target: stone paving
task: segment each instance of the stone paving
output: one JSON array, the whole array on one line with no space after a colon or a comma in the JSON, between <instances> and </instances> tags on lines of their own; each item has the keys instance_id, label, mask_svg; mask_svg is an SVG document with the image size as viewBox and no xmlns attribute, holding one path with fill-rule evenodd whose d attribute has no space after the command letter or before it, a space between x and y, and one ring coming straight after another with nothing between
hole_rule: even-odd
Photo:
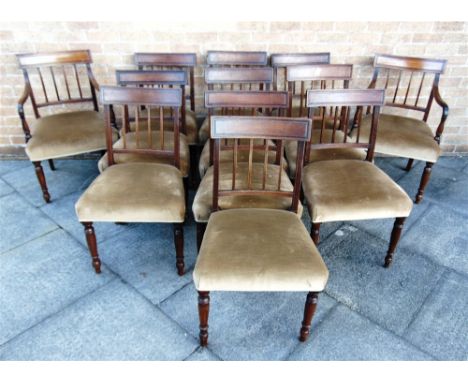
<instances>
[{"instance_id":1,"label":"stone paving","mask_svg":"<svg viewBox=\"0 0 468 382\"><path fill-rule=\"evenodd\" d=\"M324 224L319 249L330 271L329 284L320 298L309 341L304 344L297 340L305 298L305 293L212 293L210 317L210 345L205 349L199 348L197 299L191 276L196 257L195 224L190 216L185 227L185 251L187 274L177 277L171 225L95 223L103 272L97 276L92 268L81 224L76 219L74 204L83 191L98 174L96 160L57 160L55 173L44 166L53 203L43 203L32 164L27 161L0 161L0 219L2 230L0 241L0 359L5 360L468 360L468 157L442 157L435 166L423 202L415 207L405 226L393 266L387 270L382 267L393 220L344 222ZM424 165L420 162L408 173L402 170L406 161L396 158L377 158L375 162L414 198ZM303 221L310 228L310 221L305 211Z\"/></svg>"}]
</instances>

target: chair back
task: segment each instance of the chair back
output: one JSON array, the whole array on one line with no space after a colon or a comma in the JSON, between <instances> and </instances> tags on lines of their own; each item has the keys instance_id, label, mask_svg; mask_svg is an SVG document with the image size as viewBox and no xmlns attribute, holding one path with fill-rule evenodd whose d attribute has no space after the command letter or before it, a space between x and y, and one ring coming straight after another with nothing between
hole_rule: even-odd
<instances>
[{"instance_id":1,"label":"chair back","mask_svg":"<svg viewBox=\"0 0 468 382\"><path fill-rule=\"evenodd\" d=\"M92 58L89 50L74 50L72 51L66 51L43 53L38 53L18 54L17 58L22 71L28 92L31 99L33 108L36 118L40 118L39 109L43 107L56 106L67 104L85 103L92 102L95 111L98 111L98 106L96 90L99 90L99 86L94 76L91 68Z\"/></svg>"},{"instance_id":2,"label":"chair back","mask_svg":"<svg viewBox=\"0 0 468 382\"><path fill-rule=\"evenodd\" d=\"M267 52L263 51L217 51L211 50L207 51L206 58L206 64L209 66L226 66L230 67L245 66L266 66L268 62L268 56Z\"/></svg>"},{"instance_id":3,"label":"chair back","mask_svg":"<svg viewBox=\"0 0 468 382\"><path fill-rule=\"evenodd\" d=\"M314 129L319 129L319 142L308 142L306 149L306 163L310 155L310 150L320 149L353 148L361 148L367 150L366 161L372 161L373 160L378 121L380 110L384 103L385 90L381 89L326 89L322 90L308 90L307 95L307 104L310 116L315 116L315 120L321 121L318 124L314 123L312 129L314 134ZM356 139L351 140L348 136L348 128L350 124L350 116L353 109L357 110L363 107L370 107L372 115L372 120L369 139L366 143L360 142L360 124L357 125L357 132ZM325 129L331 129L331 134L325 134ZM342 130L343 134L335 134L338 129ZM330 113L326 113L329 109ZM328 116L331 115L332 119Z\"/></svg>"},{"instance_id":4,"label":"chair back","mask_svg":"<svg viewBox=\"0 0 468 382\"><path fill-rule=\"evenodd\" d=\"M179 115L182 103L182 89L167 89L132 87L102 86L100 94L100 100L104 107L105 117L108 166L115 164L114 154L140 154L172 159L175 167L180 168ZM113 147L112 135L113 131L111 109L122 107L123 130L122 128L122 148ZM164 115L168 108L172 117L173 131L173 138L170 143L165 142ZM142 105L148 110L147 115L146 128L140 128L140 114ZM152 124L155 120L151 115L155 107L159 111L157 121L159 121L158 129L152 129ZM135 121L135 131L130 133L127 127L132 116Z\"/></svg>"},{"instance_id":5,"label":"chair back","mask_svg":"<svg viewBox=\"0 0 468 382\"><path fill-rule=\"evenodd\" d=\"M280 198L291 197L291 211L298 212L301 182L305 145L310 138L311 128L311 120L303 118L267 117L211 116L211 135L214 141L214 167L213 190L213 211L219 210L219 198L226 196L266 196ZM261 179L255 179L253 158L256 140L281 142L279 146L283 147L283 141L293 140L298 142L297 163L294 187L292 191L282 189L282 155L275 174L269 173L268 157L269 151L268 144L264 144L263 150L264 152L263 171L261 171ZM220 153L224 150L233 151L232 162L232 184L228 189L221 189L219 184L220 174ZM239 151L248 151L248 164L247 179L242 182L236 182L237 170L239 164L237 160ZM223 145L222 141L227 139L234 139L234 145L230 146ZM277 176L274 182L274 187L268 186L267 179L273 176ZM238 141L247 141L249 144L239 144ZM238 186L240 184L245 185L245 187Z\"/></svg>"},{"instance_id":6,"label":"chair back","mask_svg":"<svg viewBox=\"0 0 468 382\"><path fill-rule=\"evenodd\" d=\"M330 52L325 52L323 53L290 53L272 54L270 58L271 65L274 71L273 84L274 90L287 90L288 88L286 78L286 69L288 66L299 65L324 64L330 64Z\"/></svg>"},{"instance_id":7,"label":"chair back","mask_svg":"<svg viewBox=\"0 0 468 382\"><path fill-rule=\"evenodd\" d=\"M438 87L440 76L444 71L446 66L447 60L399 56L383 54L376 54L374 61L374 70L372 80L369 86L371 88L384 88L387 94L385 105L387 106L410 110L423 113L423 120L427 122L434 96L434 90Z\"/></svg>"},{"instance_id":8,"label":"chair back","mask_svg":"<svg viewBox=\"0 0 468 382\"><path fill-rule=\"evenodd\" d=\"M273 69L269 67L237 68L213 67L207 67L205 70L205 83L208 90L270 90L273 79Z\"/></svg>"},{"instance_id":9,"label":"chair back","mask_svg":"<svg viewBox=\"0 0 468 382\"><path fill-rule=\"evenodd\" d=\"M344 89L349 87L349 83L352 77L353 66L346 64L318 64L314 65L297 65L286 67L286 78L290 99L290 116L296 113L294 109L296 100L300 104L296 115L302 117L307 115L308 111L306 105L306 94L309 89Z\"/></svg>"},{"instance_id":10,"label":"chair back","mask_svg":"<svg viewBox=\"0 0 468 382\"><path fill-rule=\"evenodd\" d=\"M183 70L186 74L186 83L189 87L187 96L184 95L184 99L189 99L190 103L190 110L195 112L195 93L194 70L197 63L196 54L194 53L134 53L134 60L136 66L141 70L153 70L157 69L164 70Z\"/></svg>"},{"instance_id":11,"label":"chair back","mask_svg":"<svg viewBox=\"0 0 468 382\"><path fill-rule=\"evenodd\" d=\"M187 81L187 75L186 71L180 70L116 70L116 80L118 85L123 86L132 86L156 88L170 88L179 87L182 92L181 99L185 100L185 88ZM185 116L186 111L185 102L182 102L180 117L180 131L184 134L186 133ZM168 118L172 118L172 114L171 116Z\"/></svg>"}]
</instances>

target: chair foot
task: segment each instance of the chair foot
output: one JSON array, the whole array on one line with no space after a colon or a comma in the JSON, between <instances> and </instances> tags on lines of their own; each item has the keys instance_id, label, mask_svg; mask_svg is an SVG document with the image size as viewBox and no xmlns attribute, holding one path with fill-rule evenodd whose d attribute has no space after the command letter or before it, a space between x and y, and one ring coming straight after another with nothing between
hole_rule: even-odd
<instances>
[{"instance_id":1,"label":"chair foot","mask_svg":"<svg viewBox=\"0 0 468 382\"><path fill-rule=\"evenodd\" d=\"M198 223L197 221L196 225L197 239L197 252L199 252L203 239L207 224L208 223Z\"/></svg>"},{"instance_id":2,"label":"chair foot","mask_svg":"<svg viewBox=\"0 0 468 382\"><path fill-rule=\"evenodd\" d=\"M309 292L306 301L304 311L304 317L302 323L299 340L302 342L305 342L309 336L312 319L314 315L317 305L319 292Z\"/></svg>"},{"instance_id":3,"label":"chair foot","mask_svg":"<svg viewBox=\"0 0 468 382\"><path fill-rule=\"evenodd\" d=\"M411 170L414 160L415 159L410 158L409 160L408 158L407 166L406 164L405 171L409 172Z\"/></svg>"},{"instance_id":4,"label":"chair foot","mask_svg":"<svg viewBox=\"0 0 468 382\"><path fill-rule=\"evenodd\" d=\"M176 223L173 227L174 237L174 241L176 252L176 262L177 272L179 276L183 276L185 272L184 253L184 246L183 223Z\"/></svg>"},{"instance_id":5,"label":"chair foot","mask_svg":"<svg viewBox=\"0 0 468 382\"><path fill-rule=\"evenodd\" d=\"M320 229L321 223L312 223L311 227L311 231L310 235L313 241L316 245L318 245L320 241Z\"/></svg>"},{"instance_id":6,"label":"chair foot","mask_svg":"<svg viewBox=\"0 0 468 382\"><path fill-rule=\"evenodd\" d=\"M198 301L199 321L200 325L199 326L200 331L199 332L200 345L203 347L207 346L208 342L208 325L209 307L210 299L209 292L205 292L199 291L198 294Z\"/></svg>"},{"instance_id":7,"label":"chair foot","mask_svg":"<svg viewBox=\"0 0 468 382\"><path fill-rule=\"evenodd\" d=\"M94 230L93 223L91 222L81 222L84 226L85 233L88 246L92 260L92 264L97 274L101 273L101 262L98 255L96 238Z\"/></svg>"},{"instance_id":8,"label":"chair foot","mask_svg":"<svg viewBox=\"0 0 468 382\"><path fill-rule=\"evenodd\" d=\"M38 179L43 195L43 198L46 203L50 203L50 194L49 194L43 169L40 161L34 161L33 164L35 168L36 175Z\"/></svg>"},{"instance_id":9,"label":"chair foot","mask_svg":"<svg viewBox=\"0 0 468 382\"><path fill-rule=\"evenodd\" d=\"M398 218L396 218L392 231L391 236L389 247L385 260L384 266L385 268L389 268L393 261L393 256L397 245L400 238L404 223L406 218L402 217Z\"/></svg>"},{"instance_id":10,"label":"chair foot","mask_svg":"<svg viewBox=\"0 0 468 382\"><path fill-rule=\"evenodd\" d=\"M428 162L426 162L426 163L420 183L419 187L418 192L415 199L415 203L418 204L422 201L425 189L429 181L430 176L432 171L432 167L434 163Z\"/></svg>"}]
</instances>

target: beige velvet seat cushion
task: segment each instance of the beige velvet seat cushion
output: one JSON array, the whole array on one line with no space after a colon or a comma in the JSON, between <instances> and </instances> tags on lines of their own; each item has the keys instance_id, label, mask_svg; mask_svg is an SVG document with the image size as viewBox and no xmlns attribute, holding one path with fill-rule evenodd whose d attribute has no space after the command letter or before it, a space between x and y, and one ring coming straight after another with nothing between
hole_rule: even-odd
<instances>
[{"instance_id":1,"label":"beige velvet seat cushion","mask_svg":"<svg viewBox=\"0 0 468 382\"><path fill-rule=\"evenodd\" d=\"M401 217L408 217L412 208L412 202L404 190L386 174L370 162L358 160L333 160L316 162L308 165L304 168L303 181L303 189L309 208L309 212L313 222L322 222Z\"/></svg>"},{"instance_id":2,"label":"beige velvet seat cushion","mask_svg":"<svg viewBox=\"0 0 468 382\"><path fill-rule=\"evenodd\" d=\"M173 165L173 160L170 158L166 158L138 153L128 153L124 154L114 154L114 160L116 164L125 163L142 162L159 163ZM189 147L186 138L183 134L180 134L180 170L183 177L187 177L189 173L190 163ZM173 149L174 145L174 134L171 132L164 132L164 145L165 149ZM127 148L136 148L136 132L126 133L126 138ZM108 158L107 153L98 161L98 168L101 173L108 167ZM153 149L160 148L160 133L155 131L152 135L152 145ZM140 148L145 148L149 147L147 132L140 132ZM123 138L121 138L113 144L113 148L123 148Z\"/></svg>"},{"instance_id":3,"label":"beige velvet seat cushion","mask_svg":"<svg viewBox=\"0 0 468 382\"><path fill-rule=\"evenodd\" d=\"M38 119L31 126L32 137L27 144L26 149L26 153L31 161L38 161L75 155L106 149L105 128L104 118L101 113L93 111L75 111L45 116Z\"/></svg>"},{"instance_id":4,"label":"beige velvet seat cushion","mask_svg":"<svg viewBox=\"0 0 468 382\"><path fill-rule=\"evenodd\" d=\"M434 139L434 134L429 126L423 121L407 117L385 114L381 114L378 125L375 152L389 155L415 159L435 163L440 155L440 147ZM371 124L371 120L370 116L365 116L362 121L360 137L360 141L367 142ZM357 134L357 129L354 129L352 135L354 138Z\"/></svg>"},{"instance_id":5,"label":"beige velvet seat cushion","mask_svg":"<svg viewBox=\"0 0 468 382\"><path fill-rule=\"evenodd\" d=\"M210 118L206 117L203 122L198 133L198 140L200 144L204 144L209 138L210 137L209 124L209 119ZM247 109L241 109L241 113L236 113L236 115L241 115L250 116L252 115L252 111ZM263 113L257 112L256 115L261 116L262 114Z\"/></svg>"},{"instance_id":6,"label":"beige velvet seat cushion","mask_svg":"<svg viewBox=\"0 0 468 382\"><path fill-rule=\"evenodd\" d=\"M119 222L162 222L179 223L184 221L185 211L184 191L181 173L178 169L170 165L151 163L125 163L111 166L96 178L76 203L75 208L79 221L84 222L102 221Z\"/></svg>"},{"instance_id":7,"label":"beige velvet seat cushion","mask_svg":"<svg viewBox=\"0 0 468 382\"><path fill-rule=\"evenodd\" d=\"M236 195L234 196L224 196L219 199L219 205L221 209L246 208L264 208L281 209L285 210L291 207L291 197L256 196ZM192 208L194 216L196 222L207 222L212 211L213 171L213 166L208 169L200 184L195 196ZM220 163L220 189L231 189L232 185L232 163ZM236 189L247 189L247 183L248 163L239 163L236 175ZM276 190L277 188L279 166L275 165L268 165L266 188L269 190ZM253 163L253 168L252 189L262 189L263 163ZM281 191L293 191L293 186L284 169L281 181ZM299 203L298 216L302 216L302 205Z\"/></svg>"},{"instance_id":8,"label":"beige velvet seat cushion","mask_svg":"<svg viewBox=\"0 0 468 382\"><path fill-rule=\"evenodd\" d=\"M204 146L200 157L199 164L199 169L200 177L202 178L210 166L210 145L208 140ZM220 162L233 162L233 151L225 151L220 152ZM253 162L264 162L264 150L253 150ZM249 151L238 151L238 162L248 162ZM274 163L276 159L276 151L270 151L268 155L269 159L269 163ZM263 145L264 140L254 140L254 145ZM249 140L241 140L241 144L249 144ZM233 146L233 139L228 140L228 145ZM268 143L271 146L275 146L273 141L269 140ZM285 170L287 167L287 162L285 159L283 163Z\"/></svg>"},{"instance_id":9,"label":"beige velvet seat cushion","mask_svg":"<svg viewBox=\"0 0 468 382\"><path fill-rule=\"evenodd\" d=\"M187 144L191 145L196 143L198 134L197 127L196 119L194 117L193 112L189 113L186 113L186 130ZM159 111L155 110L151 112L151 119L152 117L151 126L152 130L159 130ZM147 119L141 116L147 113L143 113L140 115L139 128L140 131L147 130ZM173 121L169 119L164 119L164 131L173 131ZM136 131L136 124L133 120L129 126L131 131ZM179 125L180 132L182 131Z\"/></svg>"},{"instance_id":10,"label":"beige velvet seat cushion","mask_svg":"<svg viewBox=\"0 0 468 382\"><path fill-rule=\"evenodd\" d=\"M319 292L324 289L328 279L328 270L301 220L293 212L267 209L235 209L214 213L210 218L199 253L193 274L196 289L200 291L314 291Z\"/></svg>"},{"instance_id":11,"label":"beige velvet seat cushion","mask_svg":"<svg viewBox=\"0 0 468 382\"><path fill-rule=\"evenodd\" d=\"M309 163L326 160L345 159L356 159L360 160L366 158L366 150L355 148L332 148L328 149L310 149ZM288 141L285 145L285 152L288 163L290 176L294 177L296 172L297 150L297 141ZM331 142L332 134L332 130L327 129L323 131L322 142ZM316 130L312 132L312 143L320 143L320 130ZM344 133L338 129L335 133L335 142L343 142Z\"/></svg>"}]
</instances>

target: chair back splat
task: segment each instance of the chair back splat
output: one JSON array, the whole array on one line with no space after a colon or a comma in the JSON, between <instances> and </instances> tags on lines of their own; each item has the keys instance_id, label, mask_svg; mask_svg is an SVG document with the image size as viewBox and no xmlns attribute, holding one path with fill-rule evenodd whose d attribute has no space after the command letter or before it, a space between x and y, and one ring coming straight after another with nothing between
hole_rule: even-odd
<instances>
[{"instance_id":1,"label":"chair back splat","mask_svg":"<svg viewBox=\"0 0 468 382\"><path fill-rule=\"evenodd\" d=\"M245 66L266 66L268 63L268 53L265 51L207 51L206 58L206 62L208 66L224 66L228 67Z\"/></svg>"},{"instance_id":2,"label":"chair back splat","mask_svg":"<svg viewBox=\"0 0 468 382\"><path fill-rule=\"evenodd\" d=\"M174 166L180 169L179 115L182 103L182 89L174 89L142 88L103 86L101 90L101 102L104 106L106 129L106 138L108 154L108 166L114 165L114 154L127 154L134 153L169 158L173 159ZM113 148L112 136L111 109L115 109L118 105L122 110L122 138L123 148ZM167 109L172 117L174 138L171 144L165 142L164 122ZM146 125L146 129L140 129L140 113L142 105L148 109ZM130 133L127 127L130 120L132 114L135 121L135 131ZM152 129L152 123L158 123L159 130ZM153 116L151 110L158 109L157 115Z\"/></svg>"},{"instance_id":3,"label":"chair back splat","mask_svg":"<svg viewBox=\"0 0 468 382\"><path fill-rule=\"evenodd\" d=\"M411 110L423 113L423 121L427 121L434 97L434 90L438 88L440 76L445 70L447 60L442 60L411 57L406 57L382 54L376 54L374 61L374 70L372 79L369 88L383 88L387 90L385 106L395 107L403 109Z\"/></svg>"},{"instance_id":4,"label":"chair back splat","mask_svg":"<svg viewBox=\"0 0 468 382\"><path fill-rule=\"evenodd\" d=\"M288 66L286 69L286 79L288 87L290 101L290 116L297 116L302 117L307 115L306 98L306 94L309 89L345 89L349 87L349 83L352 78L352 74L353 66L346 64L317 64L315 65L300 65Z\"/></svg>"},{"instance_id":5,"label":"chair back splat","mask_svg":"<svg viewBox=\"0 0 468 382\"><path fill-rule=\"evenodd\" d=\"M17 55L19 65L23 72L27 90L31 100L36 119L40 117L39 109L43 107L56 106L67 104L83 103L92 102L95 111L98 111L98 106L96 90L99 90L99 86L94 76L91 68L92 58L89 50L77 50L73 51L65 51L45 53L21 54Z\"/></svg>"},{"instance_id":6,"label":"chair back splat","mask_svg":"<svg viewBox=\"0 0 468 382\"><path fill-rule=\"evenodd\" d=\"M196 54L194 53L134 53L134 60L136 66L141 70L183 70L186 74L186 83L189 87L188 94L183 97L190 100L190 110L194 112L195 110L195 93L194 70L197 63Z\"/></svg>"},{"instance_id":7,"label":"chair back splat","mask_svg":"<svg viewBox=\"0 0 468 382\"><path fill-rule=\"evenodd\" d=\"M307 106L309 109L309 117L321 123L313 125L312 129L320 129L319 141L315 143L309 142L306 147L305 159L310 158L310 149L317 149L346 148L359 148L367 150L366 160L371 162L373 160L378 121L380 110L384 103L385 90L381 89L344 89L340 90L336 89L326 89L322 90L307 90ZM372 115L372 123L368 143L362 143L359 141L360 133L360 123L356 124L357 132L356 140L349 139L348 130L352 109L357 110L363 107L367 107L371 109ZM331 134L325 134L325 131L330 129L330 124L332 130ZM336 130L341 130L343 134L336 134Z\"/></svg>"},{"instance_id":8,"label":"chair back splat","mask_svg":"<svg viewBox=\"0 0 468 382\"><path fill-rule=\"evenodd\" d=\"M290 66L299 65L324 64L330 64L330 52L325 52L323 53L290 53L272 54L270 58L271 65L274 71L273 85L275 90L288 90L286 78L286 68Z\"/></svg>"},{"instance_id":9,"label":"chair back splat","mask_svg":"<svg viewBox=\"0 0 468 382\"><path fill-rule=\"evenodd\" d=\"M213 191L213 211L219 210L219 198L225 196L240 195L248 197L261 195L282 198L291 196L291 211L297 213L299 203L302 168L304 157L305 143L310 139L311 123L309 119L301 118L295 119L280 117L256 117L212 116L211 121L211 135L214 142L214 168ZM298 141L297 164L293 191L282 191L282 151L283 144L277 144L281 149L277 174L269 174L268 155L270 149L267 142L273 140L279 142L290 140ZM227 189L220 189L219 183L220 161L220 150L229 150L233 152L232 168L233 174L231 187ZM247 179L243 182L236 182L237 158L239 151L248 151L248 164ZM263 171L261 171L261 179L255 179L253 157L254 149L264 149ZM267 187L266 179L273 176L278 176L274 187ZM228 139L234 140L234 145L221 145L221 141ZM264 144L261 148L254 145L254 140L264 140ZM240 143L247 140L248 144Z\"/></svg>"}]
</instances>

